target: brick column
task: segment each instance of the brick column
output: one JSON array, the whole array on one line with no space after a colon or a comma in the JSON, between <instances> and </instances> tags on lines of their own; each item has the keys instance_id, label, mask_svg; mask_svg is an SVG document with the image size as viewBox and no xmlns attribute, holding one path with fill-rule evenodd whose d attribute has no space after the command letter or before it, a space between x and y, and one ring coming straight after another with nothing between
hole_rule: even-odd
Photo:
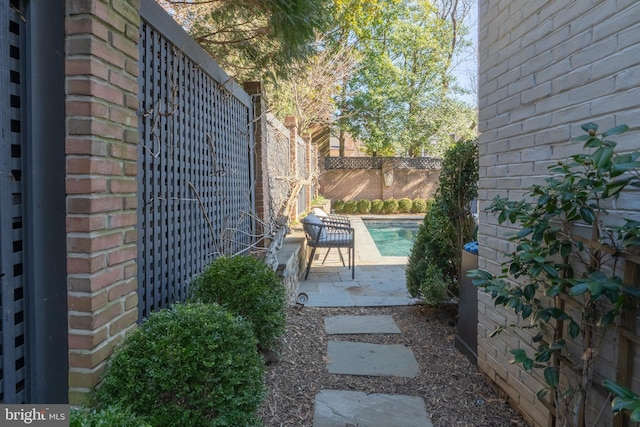
<instances>
[{"instance_id":1,"label":"brick column","mask_svg":"<svg viewBox=\"0 0 640 427\"><path fill-rule=\"evenodd\" d=\"M140 21L138 0L66 0L66 85L67 243L68 298L69 316L69 403L81 403L87 390L96 383L108 357L127 331L135 327L137 318L136 214L137 196L137 148L138 38Z\"/></svg>"}]
</instances>

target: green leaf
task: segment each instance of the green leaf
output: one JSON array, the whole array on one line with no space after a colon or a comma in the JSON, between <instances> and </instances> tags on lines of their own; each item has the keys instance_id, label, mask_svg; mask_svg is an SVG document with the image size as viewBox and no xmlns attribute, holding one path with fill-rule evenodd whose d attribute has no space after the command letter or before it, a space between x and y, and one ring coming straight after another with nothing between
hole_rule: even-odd
<instances>
[{"instance_id":1,"label":"green leaf","mask_svg":"<svg viewBox=\"0 0 640 427\"><path fill-rule=\"evenodd\" d=\"M621 124L623 125L620 125L603 132L602 136L604 137L622 134L623 133L629 130L629 127L625 124Z\"/></svg>"},{"instance_id":2,"label":"green leaf","mask_svg":"<svg viewBox=\"0 0 640 427\"><path fill-rule=\"evenodd\" d=\"M553 367L547 367L544 371L544 375L545 381L549 387L554 388L556 388L559 382L559 374L557 369Z\"/></svg>"},{"instance_id":3,"label":"green leaf","mask_svg":"<svg viewBox=\"0 0 640 427\"><path fill-rule=\"evenodd\" d=\"M529 371L529 370L533 369L534 365L534 361L532 359L528 358L521 363L523 363L523 367L525 371Z\"/></svg>"},{"instance_id":4,"label":"green leaf","mask_svg":"<svg viewBox=\"0 0 640 427\"><path fill-rule=\"evenodd\" d=\"M576 296L581 295L585 293L589 290L589 288L588 284L584 282L581 282L576 284L569 289L569 294L573 296Z\"/></svg>"},{"instance_id":5,"label":"green leaf","mask_svg":"<svg viewBox=\"0 0 640 427\"><path fill-rule=\"evenodd\" d=\"M613 147L604 147L602 153L597 162L596 165L599 168L606 168L609 164L613 155L614 149L613 151Z\"/></svg>"},{"instance_id":6,"label":"green leaf","mask_svg":"<svg viewBox=\"0 0 640 427\"><path fill-rule=\"evenodd\" d=\"M634 286L630 286L624 285L621 289L623 293L629 295L634 298L640 299L640 288Z\"/></svg>"},{"instance_id":7,"label":"green leaf","mask_svg":"<svg viewBox=\"0 0 640 427\"><path fill-rule=\"evenodd\" d=\"M580 327L575 321L571 321L569 325L569 333L570 337L574 339L578 337L580 333Z\"/></svg>"},{"instance_id":8,"label":"green leaf","mask_svg":"<svg viewBox=\"0 0 640 427\"><path fill-rule=\"evenodd\" d=\"M547 389L540 389L536 394L536 395L539 400L541 400L547 395L548 391Z\"/></svg>"},{"instance_id":9,"label":"green leaf","mask_svg":"<svg viewBox=\"0 0 640 427\"><path fill-rule=\"evenodd\" d=\"M628 388L624 386L618 384L610 380L603 380L602 384L608 391L617 396L628 399L639 399L638 395Z\"/></svg>"},{"instance_id":10,"label":"green leaf","mask_svg":"<svg viewBox=\"0 0 640 427\"><path fill-rule=\"evenodd\" d=\"M536 286L532 284L528 284L524 289L524 297L528 300L534 299L536 291Z\"/></svg>"},{"instance_id":11,"label":"green leaf","mask_svg":"<svg viewBox=\"0 0 640 427\"><path fill-rule=\"evenodd\" d=\"M559 277L558 270L551 264L546 263L541 265L543 270L544 270L548 277L555 278Z\"/></svg>"},{"instance_id":12,"label":"green leaf","mask_svg":"<svg viewBox=\"0 0 640 427\"><path fill-rule=\"evenodd\" d=\"M580 207L580 210L579 208L581 218L588 224L593 224L595 217L594 211L590 208L586 207Z\"/></svg>"},{"instance_id":13,"label":"green leaf","mask_svg":"<svg viewBox=\"0 0 640 427\"><path fill-rule=\"evenodd\" d=\"M590 130L597 131L598 127L598 125L592 122L589 122L584 124L580 127L586 132L589 132Z\"/></svg>"},{"instance_id":14,"label":"green leaf","mask_svg":"<svg viewBox=\"0 0 640 427\"><path fill-rule=\"evenodd\" d=\"M640 422L640 403L638 403L638 407L635 408L632 412L630 416L630 420L633 422Z\"/></svg>"}]
</instances>

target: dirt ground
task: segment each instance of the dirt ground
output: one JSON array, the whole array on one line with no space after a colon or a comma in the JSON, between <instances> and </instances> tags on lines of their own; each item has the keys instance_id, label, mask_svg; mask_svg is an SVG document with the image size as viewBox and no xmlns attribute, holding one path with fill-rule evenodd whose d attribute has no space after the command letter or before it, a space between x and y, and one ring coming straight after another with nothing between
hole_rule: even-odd
<instances>
[{"instance_id":1,"label":"dirt ground","mask_svg":"<svg viewBox=\"0 0 640 427\"><path fill-rule=\"evenodd\" d=\"M265 427L311 427L313 420L313 404L316 393L323 389L351 390L372 393L399 394L422 397L435 427L464 426L526 426L521 417L489 387L485 379L468 360L454 347L456 307L450 306L431 308L420 306L401 306L397 307L332 308L292 307L288 312L287 329L277 361L268 364L266 374L267 396L259 413ZM328 337L324 331L323 319L328 316L347 315L365 315L384 314L391 315L403 334L341 335L331 335L330 340L357 341L380 344L402 344L412 349L421 369L421 375L415 378L338 375L328 373L326 355Z\"/></svg>"}]
</instances>

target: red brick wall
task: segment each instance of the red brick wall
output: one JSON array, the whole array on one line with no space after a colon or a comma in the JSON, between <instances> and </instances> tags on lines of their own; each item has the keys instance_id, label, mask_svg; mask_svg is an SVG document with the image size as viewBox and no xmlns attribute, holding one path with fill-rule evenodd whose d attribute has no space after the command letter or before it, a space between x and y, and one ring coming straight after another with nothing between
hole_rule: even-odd
<instances>
[{"instance_id":1,"label":"red brick wall","mask_svg":"<svg viewBox=\"0 0 640 427\"><path fill-rule=\"evenodd\" d=\"M418 198L431 199L435 193L438 184L439 170L409 169L394 169L393 174L393 184L389 187L384 186L383 174L381 169L336 169L322 172L319 180L320 186L319 191L324 197L335 200L384 199L391 197L398 199L405 197L413 199Z\"/></svg>"},{"instance_id":2,"label":"red brick wall","mask_svg":"<svg viewBox=\"0 0 640 427\"><path fill-rule=\"evenodd\" d=\"M98 379L107 358L126 332L135 327L137 316L136 216L137 194L137 102L138 50L137 43L140 21L138 0L66 0L66 99L67 213L69 340L69 400L71 404L81 403L85 393Z\"/></svg>"}]
</instances>

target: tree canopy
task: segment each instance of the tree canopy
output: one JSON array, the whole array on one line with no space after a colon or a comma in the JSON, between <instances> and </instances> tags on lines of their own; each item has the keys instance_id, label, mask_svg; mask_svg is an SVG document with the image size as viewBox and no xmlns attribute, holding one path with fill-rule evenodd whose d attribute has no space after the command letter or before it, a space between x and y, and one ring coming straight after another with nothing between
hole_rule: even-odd
<instances>
[{"instance_id":1,"label":"tree canopy","mask_svg":"<svg viewBox=\"0 0 640 427\"><path fill-rule=\"evenodd\" d=\"M439 155L456 139L473 137L475 124L475 110L454 97L460 90L453 77L454 59L459 52L469 46L464 22L473 0L159 0L236 81L259 80L264 82L273 108L278 115L296 115L302 132L317 124L332 127L342 143L347 132L362 142L371 155Z\"/></svg>"}]
</instances>

